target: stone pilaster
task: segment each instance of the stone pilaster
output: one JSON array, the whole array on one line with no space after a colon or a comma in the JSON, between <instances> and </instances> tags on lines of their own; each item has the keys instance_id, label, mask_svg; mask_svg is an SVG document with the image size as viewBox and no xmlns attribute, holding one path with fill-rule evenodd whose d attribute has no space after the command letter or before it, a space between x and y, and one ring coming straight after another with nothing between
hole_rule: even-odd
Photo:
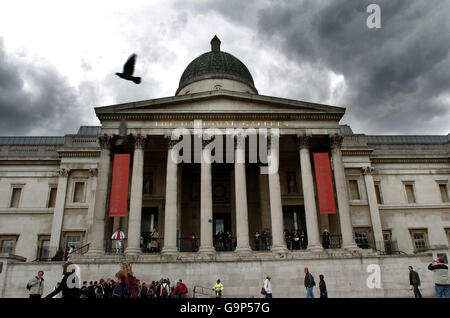
<instances>
[{"instance_id":1,"label":"stone pilaster","mask_svg":"<svg viewBox=\"0 0 450 318\"><path fill-rule=\"evenodd\" d=\"M105 254L104 245L105 219L108 193L109 179L111 168L111 151L112 137L107 135L99 136L99 140L101 151L98 167L97 185L96 190L94 210L94 219L92 229L92 238L90 247L87 255L94 256Z\"/></svg>"},{"instance_id":2,"label":"stone pilaster","mask_svg":"<svg viewBox=\"0 0 450 318\"><path fill-rule=\"evenodd\" d=\"M53 216L52 222L50 242L50 248L49 255L54 256L59 248L62 247L60 244L62 227L66 198L68 178L71 169L64 168L60 168L58 171L59 179L58 177L58 182L56 198Z\"/></svg>"},{"instance_id":3,"label":"stone pilaster","mask_svg":"<svg viewBox=\"0 0 450 318\"><path fill-rule=\"evenodd\" d=\"M362 168L363 176L364 174L365 185L367 193L367 197L369 205L369 208L372 226L376 247L380 250L384 250L384 242L383 238L381 221L379 212L374 183L372 175L374 168L368 166Z\"/></svg>"},{"instance_id":4,"label":"stone pilaster","mask_svg":"<svg viewBox=\"0 0 450 318\"><path fill-rule=\"evenodd\" d=\"M312 137L307 135L298 135L297 140L299 149L301 172L305 211L308 242L308 250L315 251L322 251L323 249L320 242L320 238L318 220L314 188L314 184L312 168L310 157L310 152L309 148Z\"/></svg>"}]
</instances>

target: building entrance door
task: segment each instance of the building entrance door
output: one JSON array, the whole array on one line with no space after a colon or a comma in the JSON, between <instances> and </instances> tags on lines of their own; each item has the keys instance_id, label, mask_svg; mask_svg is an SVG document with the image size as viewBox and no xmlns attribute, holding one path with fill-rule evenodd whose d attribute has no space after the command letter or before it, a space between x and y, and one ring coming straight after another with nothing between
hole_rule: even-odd
<instances>
[{"instance_id":1,"label":"building entrance door","mask_svg":"<svg viewBox=\"0 0 450 318\"><path fill-rule=\"evenodd\" d=\"M220 251L231 250L232 248L232 244L233 240L228 239L226 234L229 230L231 234L231 213L215 213L213 217L213 225L214 245L216 250ZM221 229L223 234L218 236L218 234Z\"/></svg>"},{"instance_id":2,"label":"building entrance door","mask_svg":"<svg viewBox=\"0 0 450 318\"><path fill-rule=\"evenodd\" d=\"M158 208L156 207L144 207L143 209L142 207L141 226L141 248L145 251L148 249L150 241L150 236L154 228L156 228L158 232Z\"/></svg>"},{"instance_id":3,"label":"building entrance door","mask_svg":"<svg viewBox=\"0 0 450 318\"><path fill-rule=\"evenodd\" d=\"M288 232L285 234L286 244L288 249L307 249L307 232L305 215L304 206L283 206L283 212L284 230ZM303 229L304 235L301 235Z\"/></svg>"}]
</instances>

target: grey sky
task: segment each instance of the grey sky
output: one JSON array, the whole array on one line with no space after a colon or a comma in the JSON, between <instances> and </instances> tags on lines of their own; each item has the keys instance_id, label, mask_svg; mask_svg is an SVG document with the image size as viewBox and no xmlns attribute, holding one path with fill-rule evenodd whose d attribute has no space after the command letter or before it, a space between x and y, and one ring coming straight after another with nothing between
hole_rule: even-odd
<instances>
[{"instance_id":1,"label":"grey sky","mask_svg":"<svg viewBox=\"0 0 450 318\"><path fill-rule=\"evenodd\" d=\"M248 66L260 94L283 97L346 107L347 111L342 123L350 124L355 132L370 134L446 134L450 132L450 21L447 17L450 10L450 1L387 0L383 1L348 0L344 1L155 1L103 2L73 1L63 4L44 0L38 2L17 0L8 4L0 3L0 135L62 135L75 132L79 125L98 125L92 107L173 95L183 71L192 59L210 49L209 41L216 33L222 41L222 49L237 57ZM144 80L140 86L114 76L132 52L139 54L135 73ZM382 29L367 29L367 6L372 2L381 6ZM19 9L25 5L29 6L31 14Z\"/></svg>"}]
</instances>

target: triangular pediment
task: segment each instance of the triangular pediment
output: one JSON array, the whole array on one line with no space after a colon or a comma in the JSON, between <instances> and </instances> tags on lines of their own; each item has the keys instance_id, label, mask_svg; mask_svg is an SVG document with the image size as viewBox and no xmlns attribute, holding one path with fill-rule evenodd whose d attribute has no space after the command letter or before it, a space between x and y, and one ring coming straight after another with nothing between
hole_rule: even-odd
<instances>
[{"instance_id":1,"label":"triangular pediment","mask_svg":"<svg viewBox=\"0 0 450 318\"><path fill-rule=\"evenodd\" d=\"M127 114L131 115L144 114L150 115L165 114L169 115L180 114L193 114L197 115L206 114L238 114L242 115L249 114L263 114L267 115L274 114L280 115L284 114L289 115L314 114L333 115L334 118L341 118L345 112L345 108L294 100L275 97L222 90L185 95L169 97L108 106L94 108L99 119L107 115L114 115L118 116Z\"/></svg>"}]
</instances>

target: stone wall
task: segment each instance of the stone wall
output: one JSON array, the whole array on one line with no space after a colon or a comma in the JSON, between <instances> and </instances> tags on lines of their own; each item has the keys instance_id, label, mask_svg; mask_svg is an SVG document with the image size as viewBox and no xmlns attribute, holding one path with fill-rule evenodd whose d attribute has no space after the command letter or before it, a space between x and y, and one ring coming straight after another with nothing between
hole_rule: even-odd
<instances>
[{"instance_id":1,"label":"stone wall","mask_svg":"<svg viewBox=\"0 0 450 318\"><path fill-rule=\"evenodd\" d=\"M329 297L335 298L350 297L414 297L409 288L408 266L412 265L418 272L422 281L421 291L424 297L434 297L433 274L426 268L433 255L426 254L419 256L364 256L347 258L309 259L292 259L284 260L280 259L253 261L228 261L224 260L212 262L205 261L181 262L140 262L132 263L135 275L142 281L149 282L165 277L171 278L172 283L181 278L188 285L190 297L194 286L212 287L217 279L221 279L224 285L224 297L252 297L261 298L260 291L264 278L269 274L272 278L273 297L287 297L302 298L307 295L303 283L304 276L303 269L307 266L318 284L320 274L324 274L328 289ZM26 283L40 270L45 271L45 294L48 294L62 277L62 263L24 263L0 258L0 262L10 262L0 275L0 296L8 298L13 297L27 297ZM97 280L101 278L113 278L119 267L118 260L93 263L78 263L81 270L81 281ZM371 273L366 272L368 264L378 264L381 269L381 289L369 289L366 284L366 280ZM316 297L320 296L317 286L314 291Z\"/></svg>"}]
</instances>

